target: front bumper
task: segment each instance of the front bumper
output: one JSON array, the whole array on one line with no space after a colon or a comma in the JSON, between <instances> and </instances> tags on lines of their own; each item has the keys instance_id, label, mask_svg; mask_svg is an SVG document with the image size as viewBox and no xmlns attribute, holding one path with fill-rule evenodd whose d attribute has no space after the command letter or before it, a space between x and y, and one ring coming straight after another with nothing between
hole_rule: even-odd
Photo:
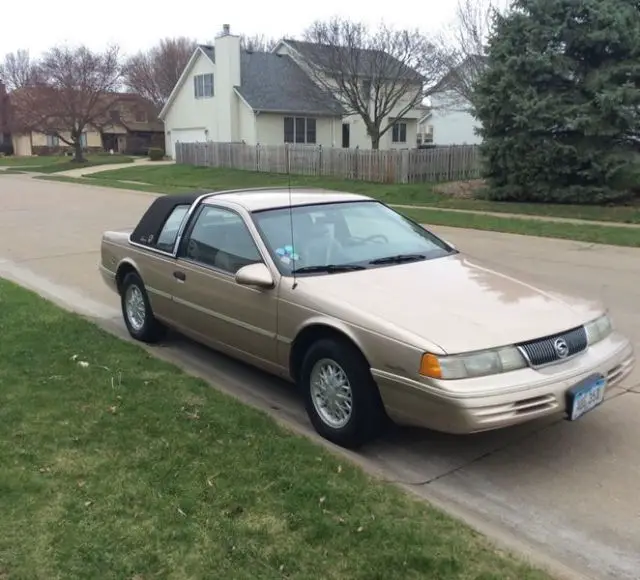
<instances>
[{"instance_id":1,"label":"front bumper","mask_svg":"<svg viewBox=\"0 0 640 580\"><path fill-rule=\"evenodd\" d=\"M536 370L529 368L494 376L452 381L429 381L415 380L374 369L372 373L380 391L381 396L390 417L400 424L423 427L443 432L463 434L496 429L518 424L544 416L566 412L565 391L594 373L602 373L607 379L607 390L621 383L633 371L635 360L633 347L627 339L615 331L606 339L588 348L583 354L568 361Z\"/></svg>"}]
</instances>

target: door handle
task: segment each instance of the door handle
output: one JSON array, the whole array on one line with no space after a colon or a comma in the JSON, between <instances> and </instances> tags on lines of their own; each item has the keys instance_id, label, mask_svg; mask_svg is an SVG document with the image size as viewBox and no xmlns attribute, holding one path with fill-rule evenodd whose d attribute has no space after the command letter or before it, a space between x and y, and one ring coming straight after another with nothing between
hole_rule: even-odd
<instances>
[{"instance_id":1,"label":"door handle","mask_svg":"<svg viewBox=\"0 0 640 580\"><path fill-rule=\"evenodd\" d=\"M182 282L186 280L186 274L183 272L179 271L175 271L174 270L173 275L178 281L182 281Z\"/></svg>"}]
</instances>

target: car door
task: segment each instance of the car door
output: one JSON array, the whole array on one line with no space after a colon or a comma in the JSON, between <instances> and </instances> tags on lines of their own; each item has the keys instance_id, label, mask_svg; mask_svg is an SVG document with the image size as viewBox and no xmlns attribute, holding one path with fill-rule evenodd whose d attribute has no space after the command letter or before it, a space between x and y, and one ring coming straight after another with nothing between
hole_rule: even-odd
<instances>
[{"instance_id":1,"label":"car door","mask_svg":"<svg viewBox=\"0 0 640 580\"><path fill-rule=\"evenodd\" d=\"M277 306L277 287L272 289L260 289L236 284L235 274L242 266L265 261L243 217L232 208L209 203L201 206L188 226L178 252L172 297L181 329L196 338L260 366L273 366L276 360Z\"/></svg>"}]
</instances>

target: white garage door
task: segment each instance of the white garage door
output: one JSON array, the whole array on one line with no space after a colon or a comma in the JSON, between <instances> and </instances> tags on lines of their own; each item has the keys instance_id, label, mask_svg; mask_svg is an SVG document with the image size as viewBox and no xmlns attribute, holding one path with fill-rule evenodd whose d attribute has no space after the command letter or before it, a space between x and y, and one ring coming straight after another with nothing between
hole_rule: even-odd
<instances>
[{"instance_id":1,"label":"white garage door","mask_svg":"<svg viewBox=\"0 0 640 580\"><path fill-rule=\"evenodd\" d=\"M205 132L205 128L198 128L196 129L175 129L171 130L171 155L175 160L175 144L179 142L186 143L206 142Z\"/></svg>"}]
</instances>

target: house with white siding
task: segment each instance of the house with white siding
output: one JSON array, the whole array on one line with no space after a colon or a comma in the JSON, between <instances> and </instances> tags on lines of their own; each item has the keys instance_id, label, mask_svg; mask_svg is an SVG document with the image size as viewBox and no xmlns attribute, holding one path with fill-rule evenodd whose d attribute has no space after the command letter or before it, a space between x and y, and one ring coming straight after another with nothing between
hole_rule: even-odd
<instances>
[{"instance_id":1,"label":"house with white siding","mask_svg":"<svg viewBox=\"0 0 640 580\"><path fill-rule=\"evenodd\" d=\"M197 47L159 116L164 122L167 155L175 157L175 144L179 142L242 142L252 145L281 145L288 143L319 145L324 147L371 148L371 143L362 120L358 115L349 115L338 94L333 94L319 86L303 66L311 43L282 39L271 52L246 51L241 45L240 37L230 33L229 25L225 25L213 46L201 45ZM415 148L418 120L425 114L421 108L407 110L381 138L380 149ZM402 111L402 100L395 109ZM395 108L389 116L393 123ZM408 103L414 95L407 95Z\"/></svg>"},{"instance_id":2,"label":"house with white siding","mask_svg":"<svg viewBox=\"0 0 640 580\"><path fill-rule=\"evenodd\" d=\"M474 115L471 102L460 93L468 94L469 90L461 91L456 89L457 85L470 85L486 64L483 56L471 56L459 66L459 70L454 70L444 77L430 96L431 107L428 120L432 133L432 141L434 145L439 146L480 144L482 140L475 132L480 127L480 123Z\"/></svg>"}]
</instances>

